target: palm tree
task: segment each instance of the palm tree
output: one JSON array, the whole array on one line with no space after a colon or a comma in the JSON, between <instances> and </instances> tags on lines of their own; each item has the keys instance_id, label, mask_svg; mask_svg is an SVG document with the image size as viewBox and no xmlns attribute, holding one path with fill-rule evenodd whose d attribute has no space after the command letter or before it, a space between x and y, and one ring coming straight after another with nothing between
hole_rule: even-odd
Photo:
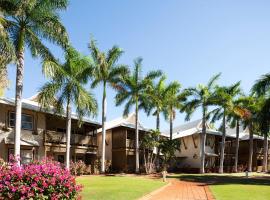
<instances>
[{"instance_id":1,"label":"palm tree","mask_svg":"<svg viewBox=\"0 0 270 200\"><path fill-rule=\"evenodd\" d=\"M173 122L176 116L176 109L181 110L181 109L183 106L183 102L186 101L186 98L188 94L188 92L186 91L181 92L180 90L181 86L177 81L173 81L175 82L170 83L165 90L165 94L163 98L164 98L165 102L165 109L164 116L165 114L165 119L169 119L170 127L170 140L172 140L173 134Z\"/></svg>"},{"instance_id":2,"label":"palm tree","mask_svg":"<svg viewBox=\"0 0 270 200\"><path fill-rule=\"evenodd\" d=\"M39 56L43 59L53 59L53 56L49 50L40 39L45 39L61 46L65 47L68 42L68 39L66 31L59 18L59 11L66 9L69 0L61 0L25 1L4 0L0 2L0 20L0 25L4 28L0 40L5 39L6 43L12 45L12 49L14 49L16 54L17 66L16 82L15 105L16 118L15 123L15 143L14 141L15 156L20 156L20 145L21 123L21 103L23 87L24 55L25 49L28 47L33 57Z\"/></svg>"},{"instance_id":3,"label":"palm tree","mask_svg":"<svg viewBox=\"0 0 270 200\"><path fill-rule=\"evenodd\" d=\"M214 100L212 96L213 96L215 84L218 79L220 76L220 74L216 74L218 75L213 76L206 85L199 85L195 88L190 88L186 90L190 93L190 98L185 102L183 108L181 109L182 113L184 110L186 113L186 120L189 120L191 116L196 109L201 108L202 112L202 131L200 141L201 139L201 156L200 173L205 173L205 168L204 170L205 164L205 150L206 130L206 121L208 110L208 106L214 104Z\"/></svg>"},{"instance_id":4,"label":"palm tree","mask_svg":"<svg viewBox=\"0 0 270 200\"><path fill-rule=\"evenodd\" d=\"M160 129L160 114L165 111L164 110L165 106L165 102L164 97L167 90L166 91L166 87L165 80L166 82L166 77L167 76L163 75L156 84L153 81L151 87L150 86L147 92L149 99L148 97L147 108L147 114L150 115L153 111L153 115L156 116L156 130L159 131Z\"/></svg>"},{"instance_id":5,"label":"palm tree","mask_svg":"<svg viewBox=\"0 0 270 200\"><path fill-rule=\"evenodd\" d=\"M233 109L232 111L228 113L227 117L227 121L230 125L231 128L235 128L236 130L236 138L235 153L234 168L234 172L237 173L238 171L238 165L239 147L239 143L240 125L241 121L245 114L245 110L241 107L241 103L239 98L238 98L234 100L233 101Z\"/></svg>"},{"instance_id":6,"label":"palm tree","mask_svg":"<svg viewBox=\"0 0 270 200\"><path fill-rule=\"evenodd\" d=\"M140 172L139 171L139 131L138 127L139 109L144 108L145 110L145 106L147 101L147 92L146 92L148 87L151 87L151 81L152 81L156 78L162 75L162 71L153 71L149 72L146 76L143 76L141 71L142 65L142 58L138 58L134 60L134 71L123 77L122 81L117 84L116 87L118 89L118 93L115 98L116 100L116 106L122 105L125 101L126 103L124 110L123 115L126 116L128 115L132 106L135 105L135 130L136 156L136 173Z\"/></svg>"},{"instance_id":7,"label":"palm tree","mask_svg":"<svg viewBox=\"0 0 270 200\"><path fill-rule=\"evenodd\" d=\"M43 65L44 72L51 80L46 83L40 90L39 97L39 101L44 108L54 105L57 113L61 113L63 110L62 106L66 106L66 168L69 169L70 163L70 148L71 128L71 124L72 104L76 108L76 112L79 118L80 123L83 116L92 114L96 116L97 110L97 104L95 99L92 94L85 90L83 86L87 83L88 77L92 70L90 63L90 59L80 54L72 48L68 48L65 57L66 62L62 64L56 61L46 60Z\"/></svg>"},{"instance_id":8,"label":"palm tree","mask_svg":"<svg viewBox=\"0 0 270 200\"><path fill-rule=\"evenodd\" d=\"M101 168L101 172L104 173L105 171L105 151L106 129L106 121L107 101L106 103L107 94L106 89L107 91L107 86L114 86L119 80L121 76L123 76L128 73L128 69L125 65L121 65L117 64L117 62L123 53L123 52L119 47L115 46L112 47L107 53L103 52L102 52L98 49L95 41L91 40L89 47L92 57L94 61L94 79L92 83L92 88L94 88L98 86L96 85L102 84L103 89L102 106L102 145Z\"/></svg>"},{"instance_id":9,"label":"palm tree","mask_svg":"<svg viewBox=\"0 0 270 200\"><path fill-rule=\"evenodd\" d=\"M222 138L221 147L220 160L219 173L223 173L223 166L225 153L224 155L225 148L226 132L226 118L229 113L234 112L234 108L233 101L235 98L240 92L240 82L236 82L238 83L232 85L228 87L222 86L216 86L215 91L214 98L216 102L214 103L219 106L219 107L212 111L213 115L212 122L219 120L222 116Z\"/></svg>"},{"instance_id":10,"label":"palm tree","mask_svg":"<svg viewBox=\"0 0 270 200\"><path fill-rule=\"evenodd\" d=\"M256 96L260 97L264 97L266 100L266 102L270 102L268 101L270 100L269 96L270 92L270 73L263 75L261 78L256 81L251 90ZM269 117L264 116L261 122L262 131L264 136L264 152L263 167L263 171L267 171L268 169L267 165L268 159L268 143L269 125ZM268 107L268 103L267 103L262 110L267 112L262 112L262 116L267 114L268 113L269 113Z\"/></svg>"},{"instance_id":11,"label":"palm tree","mask_svg":"<svg viewBox=\"0 0 270 200\"><path fill-rule=\"evenodd\" d=\"M261 106L261 99L255 97L255 96L249 95L251 96L244 96L240 98L241 106L243 108L244 112L243 119L243 123L245 127L248 127L249 133L249 147L248 166L248 171L252 172L252 168L253 150L253 138L255 126L260 108Z\"/></svg>"}]
</instances>

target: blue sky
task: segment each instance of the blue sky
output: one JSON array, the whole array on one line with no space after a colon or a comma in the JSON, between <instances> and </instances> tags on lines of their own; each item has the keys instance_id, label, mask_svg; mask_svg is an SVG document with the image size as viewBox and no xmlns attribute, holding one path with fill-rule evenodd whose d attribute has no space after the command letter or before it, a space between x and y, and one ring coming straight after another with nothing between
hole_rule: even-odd
<instances>
[{"instance_id":1,"label":"blue sky","mask_svg":"<svg viewBox=\"0 0 270 200\"><path fill-rule=\"evenodd\" d=\"M72 45L84 54L90 54L87 45L92 34L97 41L100 48L106 50L116 43L126 52L119 62L132 65L134 58L140 56L144 57L143 66L143 72L156 69L161 69L166 73L169 81L178 80L184 88L206 82L213 75L222 71L222 77L218 83L228 85L241 80L243 91L248 92L251 86L259 76L270 71L270 1L240 1L226 0L222 1L210 0L199 1L191 0L146 0L104 0L78 1L72 0L66 12L61 13L61 18L68 31ZM36 93L38 89L45 81L41 71L40 61L32 59L27 51L26 54L24 88L23 97L27 98ZM115 91L109 90L108 105L108 120L121 116L123 111L123 107L115 107L114 102ZM14 97L15 73L15 66L10 66L9 70L10 88L5 94L9 97ZM146 116L141 112L140 119L146 127L155 128L155 118ZM59 58L63 58L63 52L57 47L50 45L55 55ZM101 108L101 88L96 88L94 92ZM184 122L184 115L178 112L175 126ZM161 127L166 130L170 125L162 119ZM192 119L200 119L200 112L196 112ZM101 109L96 120L101 121Z\"/></svg>"}]
</instances>

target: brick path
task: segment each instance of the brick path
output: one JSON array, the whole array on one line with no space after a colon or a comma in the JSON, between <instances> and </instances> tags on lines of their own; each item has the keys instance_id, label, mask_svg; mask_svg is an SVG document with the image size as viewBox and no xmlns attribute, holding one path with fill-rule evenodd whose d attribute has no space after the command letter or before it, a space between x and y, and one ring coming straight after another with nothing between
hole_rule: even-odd
<instances>
[{"instance_id":1,"label":"brick path","mask_svg":"<svg viewBox=\"0 0 270 200\"><path fill-rule=\"evenodd\" d=\"M140 200L214 200L214 199L207 185L199 183L194 182L190 182L175 180L170 180L171 184L163 189L160 190L144 197Z\"/></svg>"}]
</instances>

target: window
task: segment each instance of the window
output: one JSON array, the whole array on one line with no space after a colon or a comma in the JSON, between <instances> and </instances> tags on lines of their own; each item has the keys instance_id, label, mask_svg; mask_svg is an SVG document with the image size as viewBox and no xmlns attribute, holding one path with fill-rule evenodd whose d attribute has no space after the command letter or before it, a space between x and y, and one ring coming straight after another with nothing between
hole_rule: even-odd
<instances>
[{"instance_id":1,"label":"window","mask_svg":"<svg viewBox=\"0 0 270 200\"><path fill-rule=\"evenodd\" d=\"M29 150L21 149L20 157L22 165L23 164L27 164L33 161L35 154L34 156L34 152L33 150ZM14 155L14 149L9 149L8 152L8 156L13 155Z\"/></svg>"},{"instance_id":2,"label":"window","mask_svg":"<svg viewBox=\"0 0 270 200\"><path fill-rule=\"evenodd\" d=\"M22 114L21 119L21 128L24 129L29 130L33 130L33 117L30 115ZM10 127L14 127L15 125L15 112L10 112L9 115L9 125Z\"/></svg>"}]
</instances>

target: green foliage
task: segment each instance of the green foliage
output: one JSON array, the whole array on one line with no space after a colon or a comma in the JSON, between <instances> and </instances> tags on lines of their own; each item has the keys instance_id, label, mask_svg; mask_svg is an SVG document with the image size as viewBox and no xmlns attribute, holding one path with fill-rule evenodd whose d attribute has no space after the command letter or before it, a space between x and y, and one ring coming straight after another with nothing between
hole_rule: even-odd
<instances>
[{"instance_id":1,"label":"green foliage","mask_svg":"<svg viewBox=\"0 0 270 200\"><path fill-rule=\"evenodd\" d=\"M123 115L126 116L130 113L131 107L137 103L139 103L139 109L143 109L147 110L148 101L147 100L148 96L147 93L147 89L152 86L151 85L153 80L158 77L162 75L162 71L151 71L143 77L142 72L142 58L138 58L134 60L134 68L133 72L130 72L123 77L122 77L121 81L116 84L115 87L116 88L118 93L117 94L115 98L116 102L116 106L121 106L125 101L126 103L124 110Z\"/></svg>"},{"instance_id":2,"label":"green foliage","mask_svg":"<svg viewBox=\"0 0 270 200\"><path fill-rule=\"evenodd\" d=\"M166 172L167 168L167 167L169 163L175 156L175 152L178 150L180 150L180 144L181 146L180 140L176 139L175 140L171 140L167 138L161 138L159 146L161 152L163 156L163 167Z\"/></svg>"},{"instance_id":3,"label":"green foliage","mask_svg":"<svg viewBox=\"0 0 270 200\"><path fill-rule=\"evenodd\" d=\"M84 56L79 53L73 48L69 47L67 51L65 56L66 62L62 64L53 60L45 60L43 66L43 70L46 76L51 79L40 88L39 99L40 104L43 108L47 108L51 106L55 106L56 112L61 113L63 110L63 105L68 104L68 102L73 103L76 109L77 115L81 118L86 115L90 115L91 114L96 115L97 111L97 103L93 95L82 86L87 83L89 74L92 70L91 63L89 57Z\"/></svg>"},{"instance_id":4,"label":"green foliage","mask_svg":"<svg viewBox=\"0 0 270 200\"><path fill-rule=\"evenodd\" d=\"M116 83L117 84L121 77L126 75L128 72L128 67L125 65L117 64L118 61L124 52L118 46L114 46L110 49L109 49L107 53L105 52L100 51L97 46L96 41L92 39L90 42L89 47L93 61L94 70L93 71L93 77L92 88L94 88L99 84L101 83L106 86L107 82L110 86L114 87Z\"/></svg>"},{"instance_id":5,"label":"green foliage","mask_svg":"<svg viewBox=\"0 0 270 200\"><path fill-rule=\"evenodd\" d=\"M6 53L12 53L9 55L14 56L16 51L23 51L26 44L29 49L33 57L40 56L44 59L53 59L53 56L49 50L42 41L43 38L53 43L61 46L66 47L68 43L68 38L66 30L60 21L59 12L66 9L68 4L68 0L51 0L37 1L33 0L23 1L6 0L2 0L0 3L0 13L3 13L0 16L0 27L2 27L0 34L0 44L1 50L5 50Z\"/></svg>"}]
</instances>

